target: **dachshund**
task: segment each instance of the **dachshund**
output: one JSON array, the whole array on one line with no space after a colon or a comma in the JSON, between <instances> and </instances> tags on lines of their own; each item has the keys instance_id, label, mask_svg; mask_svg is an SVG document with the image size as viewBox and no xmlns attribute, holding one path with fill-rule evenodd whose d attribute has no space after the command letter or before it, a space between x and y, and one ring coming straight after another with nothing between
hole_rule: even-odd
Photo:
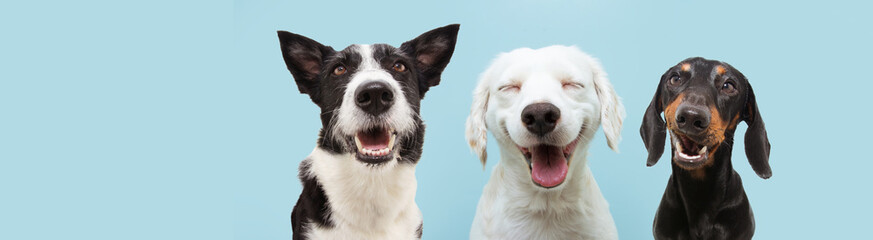
<instances>
[{"instance_id":1,"label":"dachshund","mask_svg":"<svg viewBox=\"0 0 873 240\"><path fill-rule=\"evenodd\" d=\"M751 85L743 74L727 63L697 57L684 60L664 73L653 98L645 113L640 132L648 153L647 166L655 165L663 153L666 135L670 133L672 152L672 173L654 220L653 232L655 239L751 239L754 233L755 224L753 214L739 175L732 167L730 160L736 126L742 121L748 125L745 135L745 149L748 160L756 174L765 180L773 175L769 164L770 145L762 118Z\"/></svg>"}]
</instances>

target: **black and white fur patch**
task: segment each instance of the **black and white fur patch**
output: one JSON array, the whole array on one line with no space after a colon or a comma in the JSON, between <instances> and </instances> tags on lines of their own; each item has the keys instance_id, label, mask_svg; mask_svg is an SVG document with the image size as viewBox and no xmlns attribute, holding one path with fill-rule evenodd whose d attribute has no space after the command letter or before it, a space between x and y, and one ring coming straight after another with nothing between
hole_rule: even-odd
<instances>
[{"instance_id":1,"label":"black and white fur patch","mask_svg":"<svg viewBox=\"0 0 873 240\"><path fill-rule=\"evenodd\" d=\"M300 164L299 177L303 184L303 190L291 216L294 239L420 239L422 225L420 212L414 201L416 186L414 168L421 155L425 127L419 115L420 101L431 87L439 84L441 73L448 63L453 52L459 25L449 25L428 32L395 48L387 44L353 45L339 51L297 34L282 31L278 33L284 59L301 92L308 94L313 102L321 108L322 127L316 149ZM375 113L365 110L361 105L360 89L374 82L387 86L385 94L391 96L389 105L384 112ZM374 160L361 145L361 135L374 131L385 131L390 137L381 153L386 155Z\"/></svg>"}]
</instances>

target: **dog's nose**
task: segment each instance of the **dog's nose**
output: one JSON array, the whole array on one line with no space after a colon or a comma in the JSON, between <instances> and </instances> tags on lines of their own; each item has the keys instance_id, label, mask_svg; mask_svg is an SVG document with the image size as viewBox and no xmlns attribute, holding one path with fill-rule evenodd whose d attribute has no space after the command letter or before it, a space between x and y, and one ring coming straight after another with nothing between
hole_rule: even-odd
<instances>
[{"instance_id":1,"label":"dog's nose","mask_svg":"<svg viewBox=\"0 0 873 240\"><path fill-rule=\"evenodd\" d=\"M550 103L534 103L536 104L531 104L524 108L521 115L522 121L527 129L534 134L538 136L542 136L554 130L561 115L560 110L554 105Z\"/></svg>"},{"instance_id":2,"label":"dog's nose","mask_svg":"<svg viewBox=\"0 0 873 240\"><path fill-rule=\"evenodd\" d=\"M371 81L360 84L362 85L355 91L355 102L357 106L367 113L374 115L378 115L388 110L391 106L394 100L393 92L388 84L382 81Z\"/></svg>"},{"instance_id":3,"label":"dog's nose","mask_svg":"<svg viewBox=\"0 0 873 240\"><path fill-rule=\"evenodd\" d=\"M710 114L708 110L702 107L685 105L686 106L680 106L677 110L676 122L679 128L687 133L699 133L705 130L709 126L710 120Z\"/></svg>"}]
</instances>

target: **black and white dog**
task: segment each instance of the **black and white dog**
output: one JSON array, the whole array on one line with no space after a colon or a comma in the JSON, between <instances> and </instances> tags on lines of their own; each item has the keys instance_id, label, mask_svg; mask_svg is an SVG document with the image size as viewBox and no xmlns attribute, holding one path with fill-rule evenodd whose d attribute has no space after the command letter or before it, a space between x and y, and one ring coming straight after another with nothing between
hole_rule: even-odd
<instances>
[{"instance_id":1,"label":"black and white dog","mask_svg":"<svg viewBox=\"0 0 873 240\"><path fill-rule=\"evenodd\" d=\"M386 44L352 45L339 51L303 36L283 31L278 32L282 53L286 64L301 92L309 95L312 101L321 108L322 126L316 148L300 165L299 177L303 185L303 190L291 215L293 239L414 239L422 237L422 215L414 200L416 191L415 166L421 155L424 136L424 125L419 116L420 101L431 86L439 85L441 73L449 62L454 50L459 25L454 24L432 30L396 48Z\"/></svg>"}]
</instances>

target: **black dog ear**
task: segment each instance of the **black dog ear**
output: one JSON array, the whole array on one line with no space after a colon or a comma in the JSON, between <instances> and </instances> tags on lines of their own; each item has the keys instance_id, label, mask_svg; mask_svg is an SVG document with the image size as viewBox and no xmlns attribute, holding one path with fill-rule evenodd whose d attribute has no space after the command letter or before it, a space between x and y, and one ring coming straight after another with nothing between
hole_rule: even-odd
<instances>
[{"instance_id":1,"label":"black dog ear","mask_svg":"<svg viewBox=\"0 0 873 240\"><path fill-rule=\"evenodd\" d=\"M663 110L661 97L661 93L665 79L669 73L669 71L662 76L653 98L645 113L640 130L640 133L648 152L647 166L651 166L655 165L663 154L666 135L666 124L660 115Z\"/></svg>"},{"instance_id":2,"label":"black dog ear","mask_svg":"<svg viewBox=\"0 0 873 240\"><path fill-rule=\"evenodd\" d=\"M453 24L429 31L413 39L402 44L400 49L407 54L414 57L415 61L415 66L419 71L419 92L422 99L426 93L430 87L440 84L440 77L442 72L449 62L453 53L455 46L459 29L459 24Z\"/></svg>"},{"instance_id":3,"label":"black dog ear","mask_svg":"<svg viewBox=\"0 0 873 240\"><path fill-rule=\"evenodd\" d=\"M287 67L293 76L298 86L300 92L309 94L314 99L313 93L318 86L317 76L321 71L324 58L335 51L332 48L321 44L313 40L303 36L285 31L278 31L278 36L283 57Z\"/></svg>"},{"instance_id":4,"label":"black dog ear","mask_svg":"<svg viewBox=\"0 0 873 240\"><path fill-rule=\"evenodd\" d=\"M745 134L745 147L747 158L753 169L761 178L766 179L772 176L772 172L769 163L770 144L763 120L757 106L754 93L750 84L748 86L746 105L742 115L743 120L747 123L748 127Z\"/></svg>"}]
</instances>

